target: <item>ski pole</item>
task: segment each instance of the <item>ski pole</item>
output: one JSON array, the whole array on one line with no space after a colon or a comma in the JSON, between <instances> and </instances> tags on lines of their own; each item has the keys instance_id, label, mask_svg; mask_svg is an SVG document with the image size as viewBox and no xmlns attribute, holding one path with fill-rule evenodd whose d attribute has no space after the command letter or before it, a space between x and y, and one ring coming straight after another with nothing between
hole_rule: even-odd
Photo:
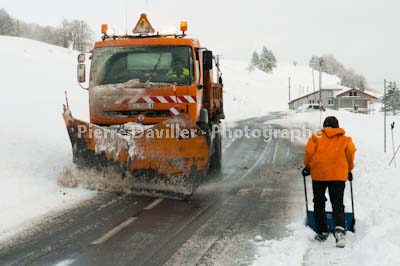
<instances>
[{"instance_id":1,"label":"ski pole","mask_svg":"<svg viewBox=\"0 0 400 266\"><path fill-rule=\"evenodd\" d=\"M307 216L308 214L308 200L307 193L306 182L306 178L307 177L303 176L304 189L305 193L305 198L306 206Z\"/></svg>"},{"instance_id":2,"label":"ski pole","mask_svg":"<svg viewBox=\"0 0 400 266\"><path fill-rule=\"evenodd\" d=\"M396 158L395 150L394 135L394 130L395 122L392 122L391 125L392 142L392 143L394 158L394 166L397 167L396 164L396 160L395 156Z\"/></svg>"},{"instance_id":3,"label":"ski pole","mask_svg":"<svg viewBox=\"0 0 400 266\"><path fill-rule=\"evenodd\" d=\"M353 192L353 188L352 181L350 181L351 196L352 208L353 217L355 217L354 212L354 201Z\"/></svg>"},{"instance_id":4,"label":"ski pole","mask_svg":"<svg viewBox=\"0 0 400 266\"><path fill-rule=\"evenodd\" d=\"M354 229L356 221L354 210L354 203L353 188L352 181L350 181L351 198L352 208L352 214L353 218L352 223L349 228L350 231L354 232L355 229Z\"/></svg>"},{"instance_id":5,"label":"ski pole","mask_svg":"<svg viewBox=\"0 0 400 266\"><path fill-rule=\"evenodd\" d=\"M391 160L389 163L389 167L394 160L397 154L400 149L400 145L399 145Z\"/></svg>"}]
</instances>

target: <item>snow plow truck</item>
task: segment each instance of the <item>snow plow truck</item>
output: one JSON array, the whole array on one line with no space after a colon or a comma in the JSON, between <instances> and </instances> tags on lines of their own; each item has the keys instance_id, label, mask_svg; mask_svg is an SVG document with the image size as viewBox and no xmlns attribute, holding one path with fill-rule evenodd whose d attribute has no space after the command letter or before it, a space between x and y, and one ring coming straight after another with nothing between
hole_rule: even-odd
<instances>
[{"instance_id":1,"label":"snow plow truck","mask_svg":"<svg viewBox=\"0 0 400 266\"><path fill-rule=\"evenodd\" d=\"M73 161L79 167L93 167L97 169L110 169L123 179L131 180L127 189L133 193L184 200L191 196L209 170L220 170L222 158L220 124L224 118L223 105L223 84L218 61L211 51L201 46L199 41L186 37L187 22L181 22L180 32L156 32L147 18L146 14L142 14L131 34L116 32L105 24L102 25L102 39L94 44L93 50L78 55L77 77L80 86L88 90L90 118L90 122L86 122L73 117L67 101L64 109L63 116L72 145ZM86 64L90 60L90 71L86 71Z\"/></svg>"}]
</instances>

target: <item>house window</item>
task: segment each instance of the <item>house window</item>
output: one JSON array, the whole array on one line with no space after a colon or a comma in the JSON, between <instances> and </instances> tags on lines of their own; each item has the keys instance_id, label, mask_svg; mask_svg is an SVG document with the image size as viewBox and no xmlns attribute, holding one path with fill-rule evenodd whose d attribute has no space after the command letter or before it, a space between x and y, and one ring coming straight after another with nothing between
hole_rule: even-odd
<instances>
[{"instance_id":1,"label":"house window","mask_svg":"<svg viewBox=\"0 0 400 266\"><path fill-rule=\"evenodd\" d=\"M329 99L328 101L328 105L333 105L334 104L333 99Z\"/></svg>"}]
</instances>

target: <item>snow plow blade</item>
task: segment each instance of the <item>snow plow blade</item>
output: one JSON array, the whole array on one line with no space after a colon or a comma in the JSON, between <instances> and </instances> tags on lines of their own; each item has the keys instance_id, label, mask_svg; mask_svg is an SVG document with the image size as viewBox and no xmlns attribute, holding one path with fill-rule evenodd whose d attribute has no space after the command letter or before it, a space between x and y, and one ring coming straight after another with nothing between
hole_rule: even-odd
<instances>
[{"instance_id":1,"label":"snow plow blade","mask_svg":"<svg viewBox=\"0 0 400 266\"><path fill-rule=\"evenodd\" d=\"M209 159L209 147L205 136L197 125L188 118L184 113L139 132L121 132L117 130L89 123L73 118L69 109L64 109L63 116L72 145L74 163L80 167L93 167L97 169L112 169L124 182L124 190L135 194L184 200L191 196L201 182L207 170Z\"/></svg>"}]
</instances>

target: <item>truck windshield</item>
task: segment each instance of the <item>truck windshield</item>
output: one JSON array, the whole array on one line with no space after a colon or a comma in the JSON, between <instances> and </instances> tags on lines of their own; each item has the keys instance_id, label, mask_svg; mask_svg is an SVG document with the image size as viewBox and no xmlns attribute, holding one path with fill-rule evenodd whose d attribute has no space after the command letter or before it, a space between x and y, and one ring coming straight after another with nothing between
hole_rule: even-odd
<instances>
[{"instance_id":1,"label":"truck windshield","mask_svg":"<svg viewBox=\"0 0 400 266\"><path fill-rule=\"evenodd\" d=\"M94 50L91 68L91 86L126 83L139 84L167 84L189 85L194 81L192 51L190 46L147 46L145 47L114 47L98 48Z\"/></svg>"}]
</instances>

